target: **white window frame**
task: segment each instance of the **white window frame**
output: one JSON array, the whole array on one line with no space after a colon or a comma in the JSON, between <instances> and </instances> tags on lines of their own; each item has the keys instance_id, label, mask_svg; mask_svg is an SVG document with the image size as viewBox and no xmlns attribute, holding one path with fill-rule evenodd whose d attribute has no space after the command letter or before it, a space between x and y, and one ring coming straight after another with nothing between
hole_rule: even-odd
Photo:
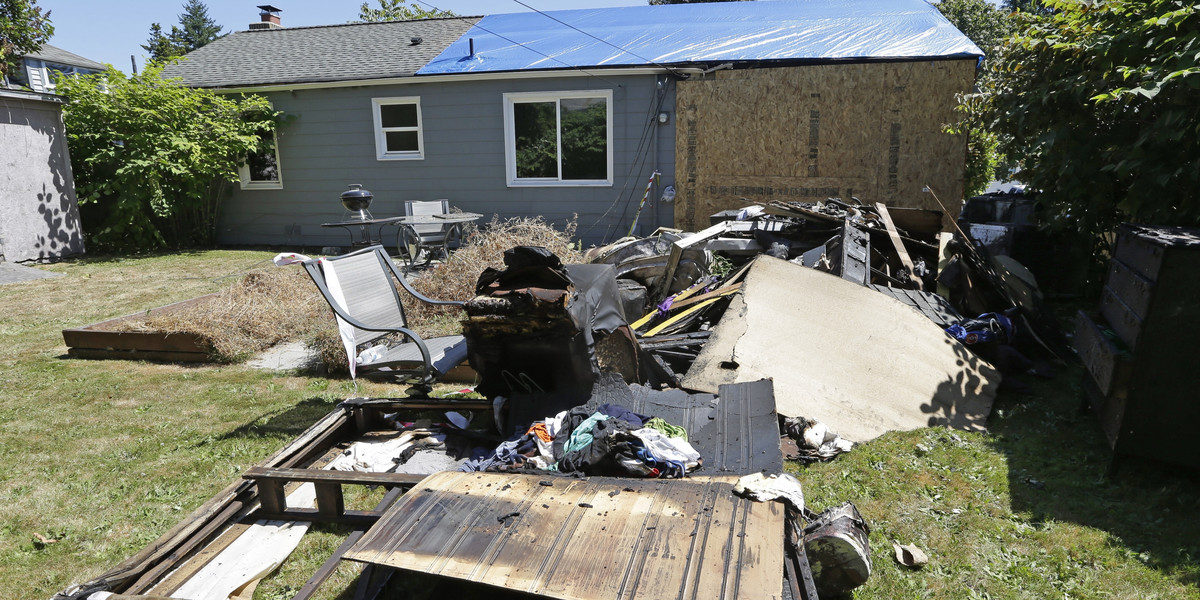
<instances>
[{"instance_id":1,"label":"white window frame","mask_svg":"<svg viewBox=\"0 0 1200 600\"><path fill-rule=\"evenodd\" d=\"M504 106L505 152L507 187L592 187L613 185L613 94L611 89L597 90L564 91L556 92L524 92L503 94ZM562 180L561 149L561 109L556 109L557 142L559 150L559 176L555 178L517 178L515 139L514 104L528 102L556 102L573 98L603 98L606 103L606 134L607 178L602 180Z\"/></svg>"},{"instance_id":2,"label":"white window frame","mask_svg":"<svg viewBox=\"0 0 1200 600\"><path fill-rule=\"evenodd\" d=\"M423 126L421 106L419 96L402 97L372 98L372 108L377 159L381 161L400 160L424 160ZM390 127L385 129L382 125L381 105L413 104L416 109L417 127ZM415 131L417 135L417 151L400 151L388 152L386 144L386 132Z\"/></svg>"},{"instance_id":3,"label":"white window frame","mask_svg":"<svg viewBox=\"0 0 1200 600\"><path fill-rule=\"evenodd\" d=\"M241 189L245 190L266 189L284 189L282 173L283 171L279 153L278 132L274 130L272 132L274 156L278 176L276 180L272 181L253 181L251 178L248 161L244 161L239 167L239 180Z\"/></svg>"}]
</instances>

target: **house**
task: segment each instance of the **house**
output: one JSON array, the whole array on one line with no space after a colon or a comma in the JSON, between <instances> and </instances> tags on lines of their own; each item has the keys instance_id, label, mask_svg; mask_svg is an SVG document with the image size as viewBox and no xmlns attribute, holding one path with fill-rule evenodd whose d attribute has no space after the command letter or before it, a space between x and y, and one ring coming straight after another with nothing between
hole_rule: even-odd
<instances>
[{"instance_id":1,"label":"house","mask_svg":"<svg viewBox=\"0 0 1200 600\"><path fill-rule=\"evenodd\" d=\"M286 28L266 6L258 29L233 33L191 53L166 72L192 86L262 94L293 120L279 132L272 154L248 162L240 187L224 205L218 240L232 244L345 244L345 231L319 227L344 215L337 195L355 182L375 193L374 216L403 215L403 200L446 198L462 210L503 217L539 215L555 223L577 218L577 235L586 245L610 241L628 232L654 171L660 173L636 226L642 234L662 225L694 230L719 210L774 199L814 201L833 196L936 209L926 185L942 198L961 199L966 140L942 131L954 118L955 94L971 90L980 50L923 0L831 0L824 2L744 2L569 10L384 23ZM667 185L677 189L673 203L662 196Z\"/></svg>"},{"instance_id":2,"label":"house","mask_svg":"<svg viewBox=\"0 0 1200 600\"><path fill-rule=\"evenodd\" d=\"M43 44L40 50L24 55L20 67L8 76L10 83L16 86L26 87L36 92L47 93L54 93L56 88L54 77L56 72L67 74L91 74L104 72L107 66L48 44Z\"/></svg>"}]
</instances>

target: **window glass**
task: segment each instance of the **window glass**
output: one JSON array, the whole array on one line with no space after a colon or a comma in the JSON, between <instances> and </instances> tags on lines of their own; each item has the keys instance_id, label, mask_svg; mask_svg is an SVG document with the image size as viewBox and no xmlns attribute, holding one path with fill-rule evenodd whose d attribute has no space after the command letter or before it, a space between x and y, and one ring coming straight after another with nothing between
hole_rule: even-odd
<instances>
[{"instance_id":1,"label":"window glass","mask_svg":"<svg viewBox=\"0 0 1200 600\"><path fill-rule=\"evenodd\" d=\"M275 188L282 187L275 134L267 131L258 132L259 141L257 150L248 154L244 163L240 169L240 176L242 187L266 187Z\"/></svg>"},{"instance_id":2,"label":"window glass","mask_svg":"<svg viewBox=\"0 0 1200 600\"><path fill-rule=\"evenodd\" d=\"M417 112L415 104L390 104L390 105L380 105L381 115L381 120L383 128L402 127L417 127Z\"/></svg>"},{"instance_id":3,"label":"window glass","mask_svg":"<svg viewBox=\"0 0 1200 600\"><path fill-rule=\"evenodd\" d=\"M418 136L416 131L390 131L386 133L386 148L387 152L415 152L419 150Z\"/></svg>"},{"instance_id":4,"label":"window glass","mask_svg":"<svg viewBox=\"0 0 1200 600\"><path fill-rule=\"evenodd\" d=\"M506 94L506 158L510 185L553 185L567 183L575 185L611 185L611 132L608 127L611 116L611 91L589 91L584 92L539 92Z\"/></svg>"},{"instance_id":5,"label":"window glass","mask_svg":"<svg viewBox=\"0 0 1200 600\"><path fill-rule=\"evenodd\" d=\"M607 106L604 98L574 98L561 100L562 160L562 180L607 180Z\"/></svg>"},{"instance_id":6,"label":"window glass","mask_svg":"<svg viewBox=\"0 0 1200 600\"><path fill-rule=\"evenodd\" d=\"M514 117L516 166L518 178L557 178L558 172L556 102L531 102L513 104Z\"/></svg>"}]
</instances>

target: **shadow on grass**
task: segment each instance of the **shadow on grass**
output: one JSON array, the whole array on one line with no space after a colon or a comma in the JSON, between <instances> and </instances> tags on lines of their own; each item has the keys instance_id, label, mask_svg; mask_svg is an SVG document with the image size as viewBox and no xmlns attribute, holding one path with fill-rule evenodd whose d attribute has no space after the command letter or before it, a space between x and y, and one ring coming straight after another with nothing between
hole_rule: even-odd
<instances>
[{"instance_id":1,"label":"shadow on grass","mask_svg":"<svg viewBox=\"0 0 1200 600\"><path fill-rule=\"evenodd\" d=\"M1035 525L1052 521L1071 522L1108 532L1110 546L1187 585L1200 585L1200 478L1196 470L1156 461L1133 458L1123 459L1111 477L1108 472L1113 456L1095 416L1082 408L1081 391L1084 374L1083 367L1074 366L1061 370L1054 379L1030 382L1032 390L1027 394L1002 393L995 404L990 425L993 446L1008 458L1012 512L1025 516Z\"/></svg>"},{"instance_id":2,"label":"shadow on grass","mask_svg":"<svg viewBox=\"0 0 1200 600\"><path fill-rule=\"evenodd\" d=\"M337 407L337 402L321 397L311 397L289 407L263 414L232 430L216 438L222 440L245 438L281 437L295 438Z\"/></svg>"},{"instance_id":3,"label":"shadow on grass","mask_svg":"<svg viewBox=\"0 0 1200 600\"><path fill-rule=\"evenodd\" d=\"M77 255L68 257L53 261L55 263L82 265L107 264L134 259L143 259L167 256L195 256L210 250L202 248L192 248L190 249L168 250L138 251L126 253L112 253Z\"/></svg>"}]
</instances>

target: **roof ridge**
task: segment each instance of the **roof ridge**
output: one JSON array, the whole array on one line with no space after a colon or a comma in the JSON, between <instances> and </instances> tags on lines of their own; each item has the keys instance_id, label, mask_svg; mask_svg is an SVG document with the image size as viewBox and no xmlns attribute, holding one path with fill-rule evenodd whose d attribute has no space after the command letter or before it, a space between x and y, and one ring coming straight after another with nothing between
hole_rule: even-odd
<instances>
[{"instance_id":1,"label":"roof ridge","mask_svg":"<svg viewBox=\"0 0 1200 600\"><path fill-rule=\"evenodd\" d=\"M298 26L288 26L264 29L250 29L234 31L233 33L252 33L277 32L297 30L320 29L324 29L341 27L362 26L395 25L401 23L411 23L437 21L444 21L474 19L482 19L483 15L467 15L463 16L443 17L435 17L423 19L370 22L354 22L333 24Z\"/></svg>"}]
</instances>

